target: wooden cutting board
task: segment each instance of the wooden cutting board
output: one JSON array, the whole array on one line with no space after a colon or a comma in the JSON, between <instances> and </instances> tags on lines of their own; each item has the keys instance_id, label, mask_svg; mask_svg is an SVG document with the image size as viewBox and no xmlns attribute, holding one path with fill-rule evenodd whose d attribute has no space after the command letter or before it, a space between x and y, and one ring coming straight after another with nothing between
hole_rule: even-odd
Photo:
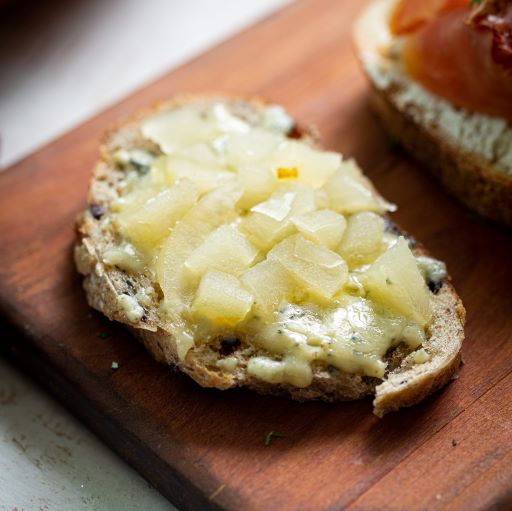
<instances>
[{"instance_id":1,"label":"wooden cutting board","mask_svg":"<svg viewBox=\"0 0 512 511\"><path fill-rule=\"evenodd\" d=\"M352 54L350 28L364 1L310 0L294 4L143 89L24 160L0 176L0 310L6 325L14 329L0 343L26 370L67 404L83 421L181 509L277 510L512 509L512 232L477 221L440 188L428 174L399 151L392 150L367 105L367 85ZM461 378L420 405L379 420L371 412L371 400L346 404L298 403L239 390L222 392L202 389L186 377L154 362L125 330L88 308L71 258L74 218L84 206L90 172L98 153L99 137L110 124L137 109L180 92L208 92L212 90L253 94L284 104L301 122L317 124L326 146L355 157L385 196L400 206L395 219L447 264L469 314ZM269 430L285 434L265 447L264 439ZM114 360L120 364L117 372L110 369Z\"/></svg>"}]
</instances>

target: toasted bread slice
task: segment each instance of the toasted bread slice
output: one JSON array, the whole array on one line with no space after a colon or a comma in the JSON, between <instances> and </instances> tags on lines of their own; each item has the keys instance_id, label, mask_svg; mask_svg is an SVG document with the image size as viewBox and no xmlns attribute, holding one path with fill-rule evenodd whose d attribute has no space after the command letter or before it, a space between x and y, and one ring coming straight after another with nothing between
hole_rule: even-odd
<instances>
[{"instance_id":1,"label":"toasted bread slice","mask_svg":"<svg viewBox=\"0 0 512 511\"><path fill-rule=\"evenodd\" d=\"M389 29L389 19L397 0L376 0L363 13L356 24L354 33L357 52L365 72L372 86L372 103L385 128L393 139L399 141L408 152L427 167L456 198L481 215L498 222L512 225L512 127L507 120L473 112L457 107L430 92L407 75L403 68L400 57L401 49L400 38L392 35Z\"/></svg>"},{"instance_id":2,"label":"toasted bread slice","mask_svg":"<svg viewBox=\"0 0 512 511\"><path fill-rule=\"evenodd\" d=\"M298 140L313 148L316 143L311 132L296 126L282 110L255 100L194 96L178 98L151 111L144 112L108 132L101 148L101 157L93 173L88 200L89 206L77 222L78 239L75 249L75 259L79 272L84 275L84 284L89 304L111 319L127 324L157 360L178 368L203 386L224 389L243 386L265 394L285 395L297 400L318 399L328 401L352 400L374 395L374 413L381 416L390 411L415 404L453 378L460 365L465 311L446 274L427 271L422 292L428 302L429 320L420 333L423 340L406 343L394 338L378 363L373 358L370 365L354 365L351 351L349 355L350 362L328 363L321 357L307 363L305 370L310 376L306 383L303 378L304 360L300 359L301 370L268 374L248 369L255 359L266 361L267 366L277 367L287 355L262 341L268 325L245 331L238 324L215 326L215 321L191 314L197 336L192 340L184 334L183 316L190 318L190 309L199 308L197 295L192 303L185 293L182 297L170 296L169 286L158 279L164 269L156 270L133 251L132 244L127 251L124 238L135 234L120 227L119 210L129 193L134 193L148 171L144 158L149 154L157 157L163 152L160 144L148 139L148 121L186 106L204 118L217 104L223 105L222 118L229 114L228 122L243 122L246 127L263 127L279 134L283 140ZM296 228L306 232L304 216L286 232L284 241L297 240L329 259L329 271L347 271L339 255L296 234ZM200 226L192 235L186 258L170 259L184 271L199 267L203 260L194 251L211 234L213 227L205 230ZM362 176L358 184L383 216L387 204ZM252 265L271 260L270 251L284 243L276 241L259 252ZM298 172L296 167L280 168L276 178L293 179ZM244 240L234 263L229 260L233 268L240 261L239 254L253 258ZM315 297L314 311L328 309L331 302ZM402 233L386 218L386 235L392 237ZM415 256L426 255L424 250L409 238L409 245ZM391 316L402 325L415 326L398 315ZM285 268L284 286L292 281L292 274ZM188 223L186 214L171 233ZM217 297L209 295L205 305L211 313L211 303ZM139 161L130 161L130 151L138 151ZM288 314L287 321L294 318L282 308L271 315ZM244 274L225 267L245 283ZM322 295L326 290L315 288L316 282L304 281ZM237 288L236 295L245 299L248 292ZM331 230L326 242L336 239L337 233ZM367 267L356 262L356 272ZM350 220L356 214L349 211L344 215ZM261 306L254 299L251 311ZM269 111L274 122L268 129ZM226 282L237 281L236 277L228 276ZM354 300L366 303L364 299L354 295ZM331 212L330 217L338 219L341 215ZM294 293L304 294L295 284ZM217 288L219 296L224 292L222 285ZM203 192L203 204L210 192ZM214 268L218 270L220 262L214 261ZM251 325L259 318L254 314ZM297 316L307 314L299 309ZM207 255L216 251L211 246ZM193 290L198 293L196 279ZM290 335L298 335L297 327ZM318 175L307 178L317 181ZM311 350L322 349L308 345Z\"/></svg>"}]
</instances>

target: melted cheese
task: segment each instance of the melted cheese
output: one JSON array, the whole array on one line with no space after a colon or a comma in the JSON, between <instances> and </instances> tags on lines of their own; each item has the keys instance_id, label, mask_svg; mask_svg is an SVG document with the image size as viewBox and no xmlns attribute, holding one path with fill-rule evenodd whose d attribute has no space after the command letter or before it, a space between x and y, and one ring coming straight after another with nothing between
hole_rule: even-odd
<instances>
[{"instance_id":1,"label":"melted cheese","mask_svg":"<svg viewBox=\"0 0 512 511\"><path fill-rule=\"evenodd\" d=\"M345 372L377 377L383 377L386 366L384 358L389 348L403 342L413 349L417 348L425 339L424 330L416 323L402 316L396 315L364 298L344 294L329 307L319 307L309 303L301 306L292 304L282 305L276 316L276 321L264 328L260 333L256 334L254 342L270 354L284 356L280 364L273 364L270 357L259 357L257 364L250 364L250 374L261 379L272 383L278 378L281 382L292 383L288 366L295 367L298 359L310 363L321 362L326 366L331 366Z\"/></svg>"},{"instance_id":2,"label":"melted cheese","mask_svg":"<svg viewBox=\"0 0 512 511\"><path fill-rule=\"evenodd\" d=\"M126 314L126 316L131 322L136 323L141 320L144 315L144 309L141 307L136 298L133 297L126 294L122 294L117 297L118 303Z\"/></svg>"}]
</instances>

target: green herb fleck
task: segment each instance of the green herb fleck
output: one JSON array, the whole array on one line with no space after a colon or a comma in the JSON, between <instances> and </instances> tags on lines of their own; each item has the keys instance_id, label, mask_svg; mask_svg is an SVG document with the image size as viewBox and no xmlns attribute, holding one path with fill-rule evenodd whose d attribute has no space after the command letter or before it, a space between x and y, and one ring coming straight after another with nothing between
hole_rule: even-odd
<instances>
[{"instance_id":1,"label":"green herb fleck","mask_svg":"<svg viewBox=\"0 0 512 511\"><path fill-rule=\"evenodd\" d=\"M99 337L103 339L107 339L106 338L110 337L109 333L105 332L101 332L98 334L98 338Z\"/></svg>"},{"instance_id":2,"label":"green herb fleck","mask_svg":"<svg viewBox=\"0 0 512 511\"><path fill-rule=\"evenodd\" d=\"M280 432L276 431L269 431L265 437L264 444L265 446L269 446L271 443L273 438L282 437L284 437L284 434Z\"/></svg>"},{"instance_id":3,"label":"green herb fleck","mask_svg":"<svg viewBox=\"0 0 512 511\"><path fill-rule=\"evenodd\" d=\"M483 218L476 213L472 211L469 210L465 212L465 218L475 223L486 225L488 222Z\"/></svg>"},{"instance_id":4,"label":"green herb fleck","mask_svg":"<svg viewBox=\"0 0 512 511\"><path fill-rule=\"evenodd\" d=\"M117 370L119 367L119 365L117 361L113 361L111 365L111 369L113 370Z\"/></svg>"},{"instance_id":5,"label":"green herb fleck","mask_svg":"<svg viewBox=\"0 0 512 511\"><path fill-rule=\"evenodd\" d=\"M470 0L470 4L473 6L479 5L480 4L482 0Z\"/></svg>"},{"instance_id":6,"label":"green herb fleck","mask_svg":"<svg viewBox=\"0 0 512 511\"><path fill-rule=\"evenodd\" d=\"M401 144L399 140L396 138L392 136L390 136L387 138L387 142L389 149L393 151L398 150L401 148Z\"/></svg>"},{"instance_id":7,"label":"green herb fleck","mask_svg":"<svg viewBox=\"0 0 512 511\"><path fill-rule=\"evenodd\" d=\"M386 284L388 285L392 285L392 282L390 278L388 276L386 279Z\"/></svg>"},{"instance_id":8,"label":"green herb fleck","mask_svg":"<svg viewBox=\"0 0 512 511\"><path fill-rule=\"evenodd\" d=\"M283 330L279 329L277 331L278 334L283 334Z\"/></svg>"}]
</instances>

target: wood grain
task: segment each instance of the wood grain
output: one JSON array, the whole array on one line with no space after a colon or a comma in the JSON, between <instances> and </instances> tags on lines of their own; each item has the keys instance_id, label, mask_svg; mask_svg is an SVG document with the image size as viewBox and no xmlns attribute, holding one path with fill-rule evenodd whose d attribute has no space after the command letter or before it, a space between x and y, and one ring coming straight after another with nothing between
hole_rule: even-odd
<instances>
[{"instance_id":1,"label":"wood grain","mask_svg":"<svg viewBox=\"0 0 512 511\"><path fill-rule=\"evenodd\" d=\"M182 509L270 510L507 509L512 508L512 292L512 235L496 226L474 222L424 171L400 152L392 151L367 105L367 86L351 50L350 26L364 3L333 0L302 0L155 82L31 156L0 176L0 310L5 321L18 333L3 337L1 346L66 403L82 420ZM435 256L445 260L468 311L467 338L463 351L466 363L458 380L420 405L379 420L371 414L370 401L342 404L298 403L239 390L221 392L199 388L191 380L155 363L123 328L88 309L71 257L74 216L84 207L89 175L97 155L99 138L108 125L142 107L180 92L209 92L213 90L258 95L284 104L302 123L318 125L326 146L356 157L383 194L400 206L394 219L427 246ZM271 429L285 434L266 447L263 439ZM120 364L117 372L110 369L113 359Z\"/></svg>"}]
</instances>

